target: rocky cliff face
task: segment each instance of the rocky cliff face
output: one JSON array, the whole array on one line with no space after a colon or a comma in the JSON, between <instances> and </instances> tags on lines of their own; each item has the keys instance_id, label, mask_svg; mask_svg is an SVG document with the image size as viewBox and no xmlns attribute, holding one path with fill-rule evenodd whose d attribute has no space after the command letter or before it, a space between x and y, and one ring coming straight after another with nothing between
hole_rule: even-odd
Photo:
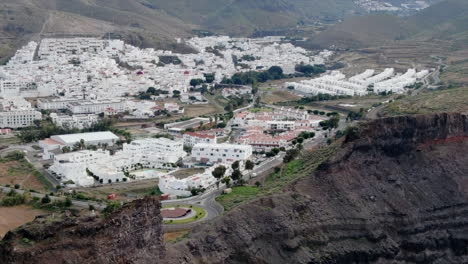
<instances>
[{"instance_id":1,"label":"rocky cliff face","mask_svg":"<svg viewBox=\"0 0 468 264\"><path fill-rule=\"evenodd\" d=\"M195 231L190 239L167 249L174 263L468 263L468 117L461 114L438 114L389 118L373 121L349 134L341 150L330 160L320 166L318 171L304 178L280 194L260 199L235 209L216 221Z\"/></svg>"},{"instance_id":2,"label":"rocky cliff face","mask_svg":"<svg viewBox=\"0 0 468 264\"><path fill-rule=\"evenodd\" d=\"M162 219L160 215L160 203L158 199L152 198L147 198L135 201L125 206L118 212L114 213L105 219L93 217L67 217L63 219L55 219L50 217L37 219L32 223L7 234L0 245L0 263L4 264L13 263L36 263L59 264L68 263L72 264L93 263L99 264L112 263L124 264L137 263L154 263L163 258L165 250L162 240Z\"/></svg>"},{"instance_id":3,"label":"rocky cliff face","mask_svg":"<svg viewBox=\"0 0 468 264\"><path fill-rule=\"evenodd\" d=\"M462 114L438 114L383 119L372 121L349 133L338 153L312 173L306 166L302 172L304 177L278 194L261 198L236 208L223 216L194 230L189 239L164 247L161 234L160 202L152 198L136 201L105 219L85 218L67 218L57 221L50 218L39 219L8 234L0 244L0 263L229 263L445 263L468 263L468 117Z\"/></svg>"}]
</instances>

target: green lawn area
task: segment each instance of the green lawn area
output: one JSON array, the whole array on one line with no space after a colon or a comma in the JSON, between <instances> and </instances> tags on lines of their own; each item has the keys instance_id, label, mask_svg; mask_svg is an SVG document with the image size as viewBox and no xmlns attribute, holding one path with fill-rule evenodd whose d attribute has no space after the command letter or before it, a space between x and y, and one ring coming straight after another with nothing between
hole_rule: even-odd
<instances>
[{"instance_id":1,"label":"green lawn area","mask_svg":"<svg viewBox=\"0 0 468 264\"><path fill-rule=\"evenodd\" d=\"M0 145L5 144L5 145L20 144L21 142L21 141L18 137L14 136L15 137L4 137L0 138Z\"/></svg>"},{"instance_id":2,"label":"green lawn area","mask_svg":"<svg viewBox=\"0 0 468 264\"><path fill-rule=\"evenodd\" d=\"M164 208L183 207L190 208L196 211L196 215L193 217L185 219L179 220L164 220L164 224L177 224L193 222L204 218L206 215L207 214L205 210L201 208L193 206L185 205L178 205L174 206L168 205L166 206L161 207Z\"/></svg>"},{"instance_id":3,"label":"green lawn area","mask_svg":"<svg viewBox=\"0 0 468 264\"><path fill-rule=\"evenodd\" d=\"M240 204L244 202L252 199L256 197L259 191L259 188L251 186L241 186L237 187L232 187L232 192L228 194L221 194L223 195L217 197L216 199L224 208L227 211Z\"/></svg>"}]
</instances>

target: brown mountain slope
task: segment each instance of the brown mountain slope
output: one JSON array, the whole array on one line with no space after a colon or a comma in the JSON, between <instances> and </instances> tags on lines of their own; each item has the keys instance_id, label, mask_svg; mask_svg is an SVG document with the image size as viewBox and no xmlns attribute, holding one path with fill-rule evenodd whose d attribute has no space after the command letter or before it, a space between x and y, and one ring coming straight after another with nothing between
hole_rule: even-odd
<instances>
[{"instance_id":1,"label":"brown mountain slope","mask_svg":"<svg viewBox=\"0 0 468 264\"><path fill-rule=\"evenodd\" d=\"M468 156L463 154L468 152L468 116L459 114L437 114L429 115L396 117L373 121L348 136L343 148L328 162L319 166L319 171L304 178L283 192L269 197L262 198L231 211L213 223L195 231L188 240L168 249L169 256L177 256L172 263L466 263L468 256Z\"/></svg>"},{"instance_id":2,"label":"brown mountain slope","mask_svg":"<svg viewBox=\"0 0 468 264\"><path fill-rule=\"evenodd\" d=\"M99 264L138 263L155 263L164 256L165 252L162 240L162 218L160 214L160 203L158 199L149 197L133 202L124 206L120 211L113 213L105 219L89 216L84 217L48 216L36 219L32 224L25 225L14 232L8 232L0 246L0 263L4 264L11 263L43 263L52 264L75 263Z\"/></svg>"},{"instance_id":3,"label":"brown mountain slope","mask_svg":"<svg viewBox=\"0 0 468 264\"><path fill-rule=\"evenodd\" d=\"M11 56L17 47L32 39L39 39L39 36L51 36L55 34L82 34L100 36L104 36L108 33L115 33L132 44L144 47L159 47L177 49L174 38L188 36L191 27L180 20L165 13L163 11L146 7L138 1L118 0L33 0L5 0L0 3L0 61L4 57Z\"/></svg>"}]
</instances>

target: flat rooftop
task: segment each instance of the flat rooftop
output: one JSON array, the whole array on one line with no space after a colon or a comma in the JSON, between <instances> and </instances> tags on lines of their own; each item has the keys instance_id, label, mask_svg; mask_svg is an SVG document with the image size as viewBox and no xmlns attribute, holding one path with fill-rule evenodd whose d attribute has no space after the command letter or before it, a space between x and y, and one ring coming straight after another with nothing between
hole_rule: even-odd
<instances>
[{"instance_id":1,"label":"flat rooftop","mask_svg":"<svg viewBox=\"0 0 468 264\"><path fill-rule=\"evenodd\" d=\"M104 131L102 132L98 132L80 133L74 134L60 135L52 136L51 138L58 141L62 142L66 144L72 144L78 142L82 139L86 142L92 141L117 140L120 138L113 133L109 131Z\"/></svg>"}]
</instances>

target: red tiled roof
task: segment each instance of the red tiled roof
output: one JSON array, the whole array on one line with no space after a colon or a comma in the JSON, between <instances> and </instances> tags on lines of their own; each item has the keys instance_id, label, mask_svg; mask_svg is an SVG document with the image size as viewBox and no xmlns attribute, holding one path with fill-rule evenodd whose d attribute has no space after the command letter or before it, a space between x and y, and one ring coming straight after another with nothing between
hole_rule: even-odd
<instances>
[{"instance_id":1,"label":"red tiled roof","mask_svg":"<svg viewBox=\"0 0 468 264\"><path fill-rule=\"evenodd\" d=\"M41 141L41 142L48 145L55 145L59 144L60 145L64 145L64 144L60 142L50 138L46 139Z\"/></svg>"},{"instance_id":2,"label":"red tiled roof","mask_svg":"<svg viewBox=\"0 0 468 264\"><path fill-rule=\"evenodd\" d=\"M216 137L212 135L202 134L197 133L193 132L187 132L184 134L186 134L193 137L206 138L214 139Z\"/></svg>"}]
</instances>

